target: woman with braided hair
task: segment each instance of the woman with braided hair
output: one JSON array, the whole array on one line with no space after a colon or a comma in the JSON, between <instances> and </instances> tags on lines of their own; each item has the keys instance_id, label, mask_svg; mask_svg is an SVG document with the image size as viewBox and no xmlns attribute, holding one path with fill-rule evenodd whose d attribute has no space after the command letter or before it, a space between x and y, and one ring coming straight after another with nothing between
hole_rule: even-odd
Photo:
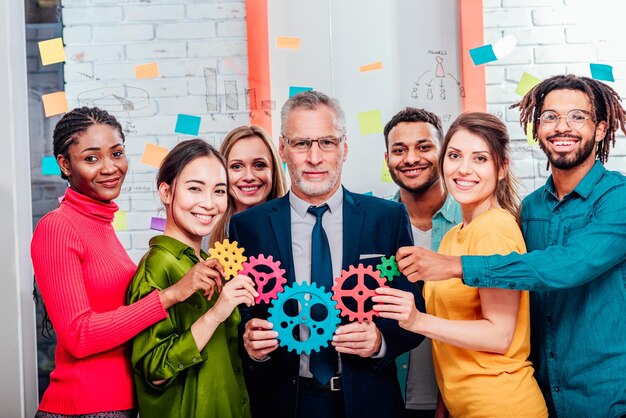
<instances>
[{"instance_id":1,"label":"woman with braided hair","mask_svg":"<svg viewBox=\"0 0 626 418\"><path fill-rule=\"evenodd\" d=\"M53 151L61 170L61 176L70 184L59 207L42 218L36 228L31 245L31 254L36 280L52 324L57 332L56 365L50 376L50 384L43 396L36 417L131 417L136 415L127 342L138 333L166 317L168 308L200 290L210 297L219 278L204 263L199 263L174 285L164 289L155 290L138 302L125 306L126 291L136 269L114 232L112 222L118 207L112 200L118 197L128 168L124 147L124 133L119 123L112 115L101 109L84 107L67 112L56 125L53 136Z\"/></svg>"}]
</instances>

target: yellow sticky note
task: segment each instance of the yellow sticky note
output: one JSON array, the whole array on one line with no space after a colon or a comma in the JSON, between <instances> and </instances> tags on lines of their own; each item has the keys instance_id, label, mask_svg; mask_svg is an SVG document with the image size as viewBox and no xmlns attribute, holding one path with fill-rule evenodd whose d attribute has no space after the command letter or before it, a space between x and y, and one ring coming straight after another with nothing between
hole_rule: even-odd
<instances>
[{"instance_id":1,"label":"yellow sticky note","mask_svg":"<svg viewBox=\"0 0 626 418\"><path fill-rule=\"evenodd\" d=\"M45 116L48 117L57 115L68 112L68 105L66 95L64 91L58 92L42 95L42 101L43 103Z\"/></svg>"},{"instance_id":2,"label":"yellow sticky note","mask_svg":"<svg viewBox=\"0 0 626 418\"><path fill-rule=\"evenodd\" d=\"M360 71L363 72L367 72L377 70L379 70L383 68L383 66L382 62L378 61L373 63L372 63L361 66L360 67Z\"/></svg>"},{"instance_id":3,"label":"yellow sticky note","mask_svg":"<svg viewBox=\"0 0 626 418\"><path fill-rule=\"evenodd\" d=\"M277 37L276 44L277 48L290 49L299 49L300 47L300 38L296 37Z\"/></svg>"},{"instance_id":4,"label":"yellow sticky note","mask_svg":"<svg viewBox=\"0 0 626 418\"><path fill-rule=\"evenodd\" d=\"M114 230L121 231L127 230L127 212L123 210L118 210L115 214L114 219L112 223Z\"/></svg>"},{"instance_id":5,"label":"yellow sticky note","mask_svg":"<svg viewBox=\"0 0 626 418\"><path fill-rule=\"evenodd\" d=\"M390 183L394 181L391 177L386 161L383 159L381 174L380 180L383 182L387 182Z\"/></svg>"},{"instance_id":6,"label":"yellow sticky note","mask_svg":"<svg viewBox=\"0 0 626 418\"><path fill-rule=\"evenodd\" d=\"M137 79L142 79L155 78L159 77L159 70L158 63L154 62L153 63L149 63L135 66L135 75Z\"/></svg>"},{"instance_id":7,"label":"yellow sticky note","mask_svg":"<svg viewBox=\"0 0 626 418\"><path fill-rule=\"evenodd\" d=\"M533 146L538 144L538 141L533 138L533 124L531 121L526 127L526 134L527 142L529 146Z\"/></svg>"},{"instance_id":8,"label":"yellow sticky note","mask_svg":"<svg viewBox=\"0 0 626 418\"><path fill-rule=\"evenodd\" d=\"M140 160L141 163L158 168L159 168L163 160L168 153L169 152L167 148L158 145L147 143L145 146L143 154Z\"/></svg>"},{"instance_id":9,"label":"yellow sticky note","mask_svg":"<svg viewBox=\"0 0 626 418\"><path fill-rule=\"evenodd\" d=\"M531 90L535 86L541 82L542 80L528 73L524 72L515 90L515 93L521 96L523 96Z\"/></svg>"},{"instance_id":10,"label":"yellow sticky note","mask_svg":"<svg viewBox=\"0 0 626 418\"><path fill-rule=\"evenodd\" d=\"M56 38L44 41L38 42L42 64L43 66L47 65L66 61L65 60L64 48L62 38Z\"/></svg>"},{"instance_id":11,"label":"yellow sticky note","mask_svg":"<svg viewBox=\"0 0 626 418\"><path fill-rule=\"evenodd\" d=\"M381 112L380 110L371 110L373 111L361 112L358 113L358 118L361 135L366 135L378 133L383 133L383 128Z\"/></svg>"}]
</instances>

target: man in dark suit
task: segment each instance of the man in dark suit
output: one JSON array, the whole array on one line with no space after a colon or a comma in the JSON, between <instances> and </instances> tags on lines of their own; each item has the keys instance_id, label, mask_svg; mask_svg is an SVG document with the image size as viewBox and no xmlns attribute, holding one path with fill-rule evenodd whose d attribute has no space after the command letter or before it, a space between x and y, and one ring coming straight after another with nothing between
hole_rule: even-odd
<instances>
[{"instance_id":1,"label":"man in dark suit","mask_svg":"<svg viewBox=\"0 0 626 418\"><path fill-rule=\"evenodd\" d=\"M360 263L374 266L380 262L380 257L394 255L398 248L412 243L409 217L405 207L398 203L352 193L341 186L341 170L348 151L345 134L345 118L338 101L318 92L304 92L291 97L284 105L281 114L282 125L279 152L289 171L292 185L288 195L235 215L230 223L230 238L239 242L248 256L262 254L280 260L288 276L288 284L313 282L328 289L341 272ZM337 417L358 418L403 416L403 401L396 375L395 358L418 344L423 337L403 330L395 322L375 317L373 321L344 323L337 328L330 347L312 353L299 355L278 345L277 333L267 320L269 304L260 304L249 308L243 307L240 328L242 336L244 370L254 417ZM402 276L390 282L393 287L414 292L417 304L423 309L421 290L414 287ZM300 338L306 338L305 331L301 327Z\"/></svg>"}]
</instances>

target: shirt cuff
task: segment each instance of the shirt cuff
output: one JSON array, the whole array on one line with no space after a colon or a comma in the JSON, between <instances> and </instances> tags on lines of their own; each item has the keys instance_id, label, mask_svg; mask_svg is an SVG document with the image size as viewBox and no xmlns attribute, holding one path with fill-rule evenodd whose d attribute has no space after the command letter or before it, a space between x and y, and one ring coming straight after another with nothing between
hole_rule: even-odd
<instances>
[{"instance_id":1,"label":"shirt cuff","mask_svg":"<svg viewBox=\"0 0 626 418\"><path fill-rule=\"evenodd\" d=\"M490 272L489 266L487 261L487 257L481 256L461 256L461 260L463 275L463 283L469 286L476 287L491 287L491 279L488 277Z\"/></svg>"},{"instance_id":2,"label":"shirt cuff","mask_svg":"<svg viewBox=\"0 0 626 418\"><path fill-rule=\"evenodd\" d=\"M193 366L200 362L206 360L198 350L195 340L190 330L188 330L182 334L177 343L172 345L168 354L169 360L172 367L180 371Z\"/></svg>"},{"instance_id":3,"label":"shirt cuff","mask_svg":"<svg viewBox=\"0 0 626 418\"><path fill-rule=\"evenodd\" d=\"M379 352L376 354L371 356L370 358L375 359L377 359L384 358L386 354L387 349L385 339L381 332L381 346Z\"/></svg>"}]
</instances>

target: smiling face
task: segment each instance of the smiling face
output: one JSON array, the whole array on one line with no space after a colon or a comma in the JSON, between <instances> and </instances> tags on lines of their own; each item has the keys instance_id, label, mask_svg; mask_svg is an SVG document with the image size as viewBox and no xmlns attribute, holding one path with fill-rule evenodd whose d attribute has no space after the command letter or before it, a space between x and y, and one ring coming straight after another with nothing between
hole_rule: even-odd
<instances>
[{"instance_id":1,"label":"smiling face","mask_svg":"<svg viewBox=\"0 0 626 418\"><path fill-rule=\"evenodd\" d=\"M227 164L230 186L229 190L235 201L235 214L250 207L255 206L266 201L272 187L272 174L271 155L269 150L263 141L255 136L240 139L233 145L228 156L228 160Z\"/></svg>"},{"instance_id":2,"label":"smiling face","mask_svg":"<svg viewBox=\"0 0 626 418\"><path fill-rule=\"evenodd\" d=\"M118 197L128 168L128 162L126 157L122 138L117 130L109 125L101 124L94 124L80 134L68 150L68 160L62 155L57 156L58 164L67 177L71 188L82 194L86 195L93 199L101 201L109 201Z\"/></svg>"},{"instance_id":3,"label":"smiling face","mask_svg":"<svg viewBox=\"0 0 626 418\"><path fill-rule=\"evenodd\" d=\"M393 181L402 188L413 193L423 192L439 182L439 176L437 168L438 162L438 140L436 130L433 126L425 122L400 122L388 133L389 150L385 155L387 165Z\"/></svg>"},{"instance_id":4,"label":"smiling face","mask_svg":"<svg viewBox=\"0 0 626 418\"><path fill-rule=\"evenodd\" d=\"M282 160L286 162L290 174L293 194L312 204L324 203L340 186L342 165L347 155L347 143L343 139L335 150L322 151L316 141L308 151L300 152L287 143L284 136L281 140L279 150ZM336 126L336 115L328 106L320 105L315 110L300 109L290 111L283 135L291 140L329 138L342 138L342 133Z\"/></svg>"},{"instance_id":5,"label":"smiling face","mask_svg":"<svg viewBox=\"0 0 626 418\"><path fill-rule=\"evenodd\" d=\"M498 181L504 177L506 167L501 169L497 174L494 158L486 141L479 136L468 131L461 129L452 136L445 151L443 163L443 176L446 187L453 197L462 207L464 223L469 223L472 219L493 207L498 207L496 196L496 189Z\"/></svg>"},{"instance_id":6,"label":"smiling face","mask_svg":"<svg viewBox=\"0 0 626 418\"><path fill-rule=\"evenodd\" d=\"M592 163L595 159L595 144L604 138L605 130L605 122L601 122L595 125L592 119L587 119L579 128L573 128L568 125L565 117L561 117L556 124L548 126L540 120L537 132L540 146L546 155L552 167L559 169L566 170L576 167L585 163ZM561 116L567 115L571 110L580 110L591 116L591 104L586 94L582 91L565 89L550 91L545 97L541 112L552 111Z\"/></svg>"},{"instance_id":7,"label":"smiling face","mask_svg":"<svg viewBox=\"0 0 626 418\"><path fill-rule=\"evenodd\" d=\"M198 250L203 237L210 233L227 208L227 188L226 173L223 166L215 156L210 157L200 157L193 160L184 167L171 186L164 182L159 185L159 194L167 209L167 218L164 234L172 237Z\"/></svg>"}]
</instances>

